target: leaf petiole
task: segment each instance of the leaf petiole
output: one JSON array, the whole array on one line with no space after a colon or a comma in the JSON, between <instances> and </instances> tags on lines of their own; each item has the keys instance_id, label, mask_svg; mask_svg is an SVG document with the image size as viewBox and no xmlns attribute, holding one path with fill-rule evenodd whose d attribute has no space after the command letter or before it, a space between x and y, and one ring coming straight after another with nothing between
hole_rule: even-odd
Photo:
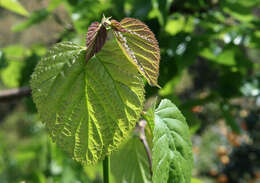
<instances>
[{"instance_id":1,"label":"leaf petiole","mask_svg":"<svg viewBox=\"0 0 260 183\"><path fill-rule=\"evenodd\" d=\"M110 172L110 160L109 156L106 156L104 160L103 161L103 182L105 183L109 183L110 181L109 182Z\"/></svg>"}]
</instances>

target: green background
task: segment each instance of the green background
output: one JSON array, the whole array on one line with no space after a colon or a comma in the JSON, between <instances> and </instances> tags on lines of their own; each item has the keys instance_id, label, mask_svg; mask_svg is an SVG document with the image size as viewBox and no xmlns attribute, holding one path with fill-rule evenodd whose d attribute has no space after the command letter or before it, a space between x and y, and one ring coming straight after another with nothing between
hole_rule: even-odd
<instances>
[{"instance_id":1,"label":"green background","mask_svg":"<svg viewBox=\"0 0 260 183\"><path fill-rule=\"evenodd\" d=\"M0 0L0 93L7 89L25 87L29 85L30 76L36 64L49 48L59 41L71 41L77 44L85 45L85 38L88 26L94 21L100 21L103 13L119 21L125 17L133 17L141 20L154 32L161 50L161 57L159 81L160 89L146 85L146 109L155 97L171 99L182 111L188 122L192 136L195 165L192 175L204 182L259 182L260 172L260 80L260 7L260 0L112 0L22 0L18 1L6 0ZM51 142L44 126L39 119L31 97L21 97L17 99L11 99L7 101L0 101L0 182L7 183L27 182L46 183L76 183L81 182L88 183L101 182L102 178L101 166L89 167L83 167L72 160Z\"/></svg>"}]
</instances>

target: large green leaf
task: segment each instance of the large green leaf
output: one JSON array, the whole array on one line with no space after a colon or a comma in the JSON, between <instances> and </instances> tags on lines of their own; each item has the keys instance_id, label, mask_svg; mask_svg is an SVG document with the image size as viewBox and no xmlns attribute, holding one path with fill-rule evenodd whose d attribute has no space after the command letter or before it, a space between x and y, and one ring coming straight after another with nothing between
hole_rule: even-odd
<instances>
[{"instance_id":1,"label":"large green leaf","mask_svg":"<svg viewBox=\"0 0 260 183\"><path fill-rule=\"evenodd\" d=\"M127 59L120 49L113 36L109 33L109 39L101 51L86 62L86 48L70 43L63 43L59 44L50 50L48 54L38 64L32 76L31 85L33 98L37 106L41 119L46 125L51 135L52 139L76 160L84 164L92 164L108 155L119 146L124 139L128 137L130 131L132 130L140 116L141 111L144 98L143 82L136 69Z\"/></svg>"},{"instance_id":2,"label":"large green leaf","mask_svg":"<svg viewBox=\"0 0 260 183\"><path fill-rule=\"evenodd\" d=\"M14 0L0 0L0 6L1 6L11 11L24 16L28 16L29 14L27 10L18 2L20 1Z\"/></svg>"},{"instance_id":3,"label":"large green leaf","mask_svg":"<svg viewBox=\"0 0 260 183\"><path fill-rule=\"evenodd\" d=\"M133 136L118 152L113 153L111 160L111 166L112 172L115 176L115 180L116 179L118 183L151 183L151 176L149 172L149 165L147 155L145 151L144 146L141 142L139 138L137 136Z\"/></svg>"},{"instance_id":4,"label":"large green leaf","mask_svg":"<svg viewBox=\"0 0 260 183\"><path fill-rule=\"evenodd\" d=\"M155 112L155 124L153 132L153 147L152 151L153 169L153 183L190 183L191 179L191 172L193 165L193 161L192 148L189 131L185 118L175 105L171 101L164 99L166 100L162 100Z\"/></svg>"}]
</instances>

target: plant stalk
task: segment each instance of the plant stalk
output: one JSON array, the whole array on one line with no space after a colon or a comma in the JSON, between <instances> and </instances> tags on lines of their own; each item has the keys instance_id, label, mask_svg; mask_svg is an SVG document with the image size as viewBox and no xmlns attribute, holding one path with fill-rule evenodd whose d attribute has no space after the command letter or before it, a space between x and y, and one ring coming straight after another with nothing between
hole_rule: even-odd
<instances>
[{"instance_id":1,"label":"plant stalk","mask_svg":"<svg viewBox=\"0 0 260 183\"><path fill-rule=\"evenodd\" d=\"M141 141L144 146L145 150L147 154L149 165L151 178L153 176L152 165L152 157L150 149L146 138L145 131L145 127L147 123L145 120L141 120L141 122L140 120L138 124L137 124L140 135L139 133L139 137Z\"/></svg>"},{"instance_id":2,"label":"plant stalk","mask_svg":"<svg viewBox=\"0 0 260 183\"><path fill-rule=\"evenodd\" d=\"M108 183L111 181L109 180L110 174L109 176L110 172L110 160L109 156L106 156L104 160L103 161L103 179L104 183Z\"/></svg>"}]
</instances>

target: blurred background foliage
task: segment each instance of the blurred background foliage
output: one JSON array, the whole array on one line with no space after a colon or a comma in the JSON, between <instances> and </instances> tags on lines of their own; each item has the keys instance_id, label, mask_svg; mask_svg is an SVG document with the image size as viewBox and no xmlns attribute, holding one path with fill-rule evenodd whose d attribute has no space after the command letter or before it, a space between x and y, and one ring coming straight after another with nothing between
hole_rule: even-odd
<instances>
[{"instance_id":1,"label":"blurred background foliage","mask_svg":"<svg viewBox=\"0 0 260 183\"><path fill-rule=\"evenodd\" d=\"M39 60L51 46L60 41L70 41L84 45L87 29L91 22L101 20L103 13L117 20L127 17L138 18L148 25L158 39L161 51L161 58L159 82L161 89L146 86L147 108L153 97L168 98L178 105L185 115L189 124L192 135L195 164L193 176L199 178L202 182L235 183L260 183L260 51L260 0L109 0L0 0L0 94L7 89L25 87L29 86L29 80L35 66ZM31 97L23 97L1 101L0 96L0 183L7 183L97 183L101 182L102 177L100 165L93 167L83 167L71 160L50 141L43 125L39 120ZM194 182L199 182L197 178Z\"/></svg>"}]
</instances>

